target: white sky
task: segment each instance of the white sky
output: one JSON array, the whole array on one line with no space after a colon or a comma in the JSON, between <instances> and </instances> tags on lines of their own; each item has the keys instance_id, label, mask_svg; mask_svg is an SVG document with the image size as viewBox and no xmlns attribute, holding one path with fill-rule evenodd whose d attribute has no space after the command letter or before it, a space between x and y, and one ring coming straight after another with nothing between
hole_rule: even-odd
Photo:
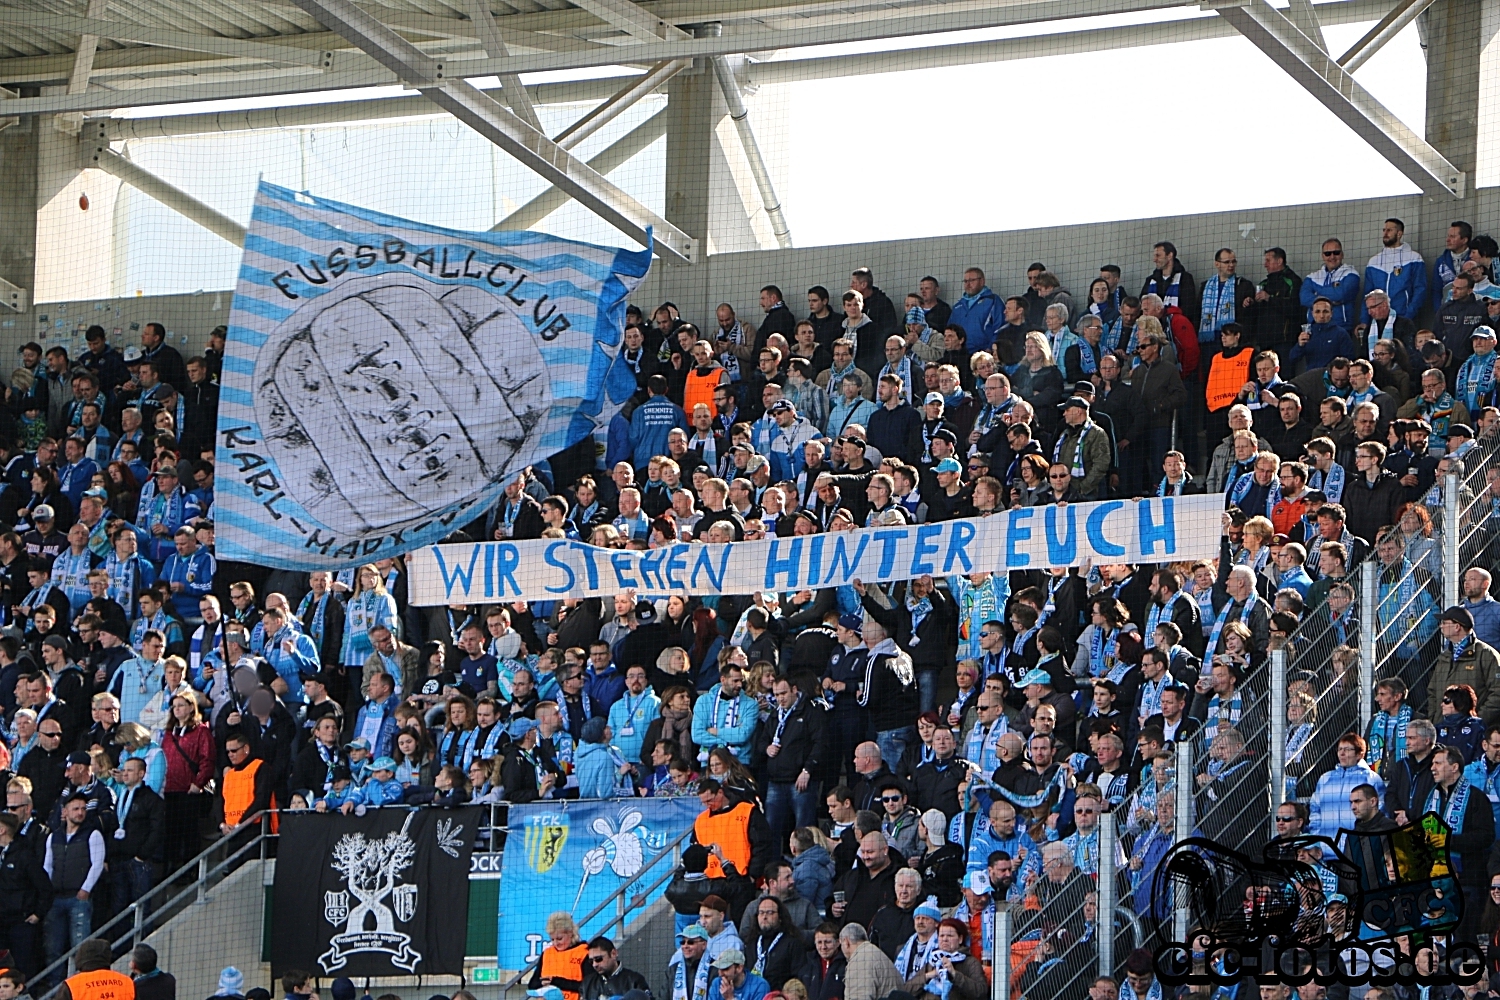
<instances>
[{"instance_id":1,"label":"white sky","mask_svg":"<svg viewBox=\"0 0 1500 1000\"><path fill-rule=\"evenodd\" d=\"M753 123L772 170L797 246L812 246L1002 230L1411 193L1417 189L1246 40L1236 38L807 82L764 88L751 100ZM206 159L191 138L173 150L156 141L130 144L142 163L239 220L247 218L255 173L293 187L304 176L312 193L447 225L520 205L545 185L502 153L483 165L489 192L456 203L438 185L412 185L420 171L349 181L334 157L313 177L291 165L284 142L265 141L263 158L242 133L227 144L233 157ZM1419 135L1424 129L1425 63L1412 25L1359 70L1356 78ZM131 203L128 242L157 241L164 225L216 261L193 287L231 287L238 251L136 196ZM947 34L923 38L783 51L779 59L999 38L1183 16L1178 12ZM611 175L652 209L661 211L664 143L660 141ZM147 116L330 101L402 92L399 87L374 90L125 110L127 116ZM550 216L539 228L576 238L623 245L625 238L574 204ZM1323 29L1331 50L1339 54L1367 30L1369 23ZM131 275L113 293L180 291L157 278ZM586 157L641 120L634 116L593 137ZM860 140L844 139L851 116L863 118ZM528 84L585 74L528 75ZM327 150L332 126L318 130ZM370 165L368 137L359 164ZM475 155L473 143L463 142L464 157ZM587 109L555 110L572 118ZM864 193L851 199L852 180Z\"/></svg>"}]
</instances>

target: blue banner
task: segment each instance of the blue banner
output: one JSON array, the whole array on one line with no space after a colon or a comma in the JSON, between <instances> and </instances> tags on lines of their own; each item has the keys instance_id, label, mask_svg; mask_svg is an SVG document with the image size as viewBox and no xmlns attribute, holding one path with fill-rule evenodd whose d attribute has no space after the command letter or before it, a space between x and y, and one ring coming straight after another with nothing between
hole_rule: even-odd
<instances>
[{"instance_id":1,"label":"blue banner","mask_svg":"<svg viewBox=\"0 0 1500 1000\"><path fill-rule=\"evenodd\" d=\"M623 885L632 896L643 891L674 867L669 859L645 871L644 866L693 823L702 808L697 797L536 802L509 807L508 834L503 855L499 909L498 968L518 971L539 957L548 941L544 925L549 914L564 910L581 919ZM582 941L598 934L617 910L610 904L596 919L580 925ZM669 879L647 896L647 904L664 895Z\"/></svg>"},{"instance_id":2,"label":"blue banner","mask_svg":"<svg viewBox=\"0 0 1500 1000\"><path fill-rule=\"evenodd\" d=\"M370 562L434 542L495 505L506 479L603 428L636 387L632 373L616 361L627 296L647 274L652 254L597 247L531 232L470 233L432 227L261 183L257 193L229 323L218 421L216 518L218 557L293 570L327 569Z\"/></svg>"}]
</instances>

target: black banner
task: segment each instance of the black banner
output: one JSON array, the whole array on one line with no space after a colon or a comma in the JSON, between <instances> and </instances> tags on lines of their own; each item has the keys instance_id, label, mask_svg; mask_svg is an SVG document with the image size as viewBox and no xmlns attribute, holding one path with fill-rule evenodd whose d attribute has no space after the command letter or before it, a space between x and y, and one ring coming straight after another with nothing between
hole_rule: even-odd
<instances>
[{"instance_id":1,"label":"black banner","mask_svg":"<svg viewBox=\"0 0 1500 1000\"><path fill-rule=\"evenodd\" d=\"M419 974L462 974L466 938L470 858L481 809L418 809L378 808L363 816L330 814L283 814L274 888L272 970L275 977L292 968L321 976L374 977Z\"/></svg>"}]
</instances>

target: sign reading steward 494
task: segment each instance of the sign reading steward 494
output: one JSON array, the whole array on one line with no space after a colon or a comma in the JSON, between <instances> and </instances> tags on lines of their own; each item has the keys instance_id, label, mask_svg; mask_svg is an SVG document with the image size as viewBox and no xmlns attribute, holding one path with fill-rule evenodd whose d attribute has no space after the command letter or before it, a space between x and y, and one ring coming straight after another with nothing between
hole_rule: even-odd
<instances>
[{"instance_id":1,"label":"sign reading steward 494","mask_svg":"<svg viewBox=\"0 0 1500 1000\"><path fill-rule=\"evenodd\" d=\"M216 519L218 556L286 569L324 569L370 562L433 542L494 505L506 480L532 463L557 453L603 427L635 389L633 373L615 360L622 334L626 296L647 274L651 254L603 248L533 233L468 233L431 227L260 183L230 317L218 422Z\"/></svg>"},{"instance_id":2,"label":"sign reading steward 494","mask_svg":"<svg viewBox=\"0 0 1500 1000\"><path fill-rule=\"evenodd\" d=\"M722 544L679 543L645 551L607 550L569 539L434 545L414 551L408 561L412 604L421 605L610 596L632 588L644 594L742 594L762 590L785 591L914 578L1116 562L1151 563L1214 557L1218 551L1224 496L1220 495L1107 501L1011 510L983 518Z\"/></svg>"}]
</instances>

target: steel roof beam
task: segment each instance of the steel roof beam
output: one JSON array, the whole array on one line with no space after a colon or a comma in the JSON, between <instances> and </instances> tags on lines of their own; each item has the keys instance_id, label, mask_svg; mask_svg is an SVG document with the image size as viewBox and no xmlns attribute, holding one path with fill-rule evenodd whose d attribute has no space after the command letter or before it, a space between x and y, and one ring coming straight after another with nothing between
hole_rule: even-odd
<instances>
[{"instance_id":1,"label":"steel roof beam","mask_svg":"<svg viewBox=\"0 0 1500 1000\"><path fill-rule=\"evenodd\" d=\"M563 189L589 209L643 245L653 240L661 256L691 264L699 249L690 237L494 100L459 77L449 76L449 69L348 0L297 0L299 7L352 42L408 84L420 90L424 96L550 182Z\"/></svg>"},{"instance_id":2,"label":"steel roof beam","mask_svg":"<svg viewBox=\"0 0 1500 1000\"><path fill-rule=\"evenodd\" d=\"M1233 6L1217 6L1218 13L1364 140L1426 193L1444 192L1456 198L1463 197L1467 176L1384 107L1330 55L1322 50L1281 13L1263 0L1241 0Z\"/></svg>"}]
</instances>

